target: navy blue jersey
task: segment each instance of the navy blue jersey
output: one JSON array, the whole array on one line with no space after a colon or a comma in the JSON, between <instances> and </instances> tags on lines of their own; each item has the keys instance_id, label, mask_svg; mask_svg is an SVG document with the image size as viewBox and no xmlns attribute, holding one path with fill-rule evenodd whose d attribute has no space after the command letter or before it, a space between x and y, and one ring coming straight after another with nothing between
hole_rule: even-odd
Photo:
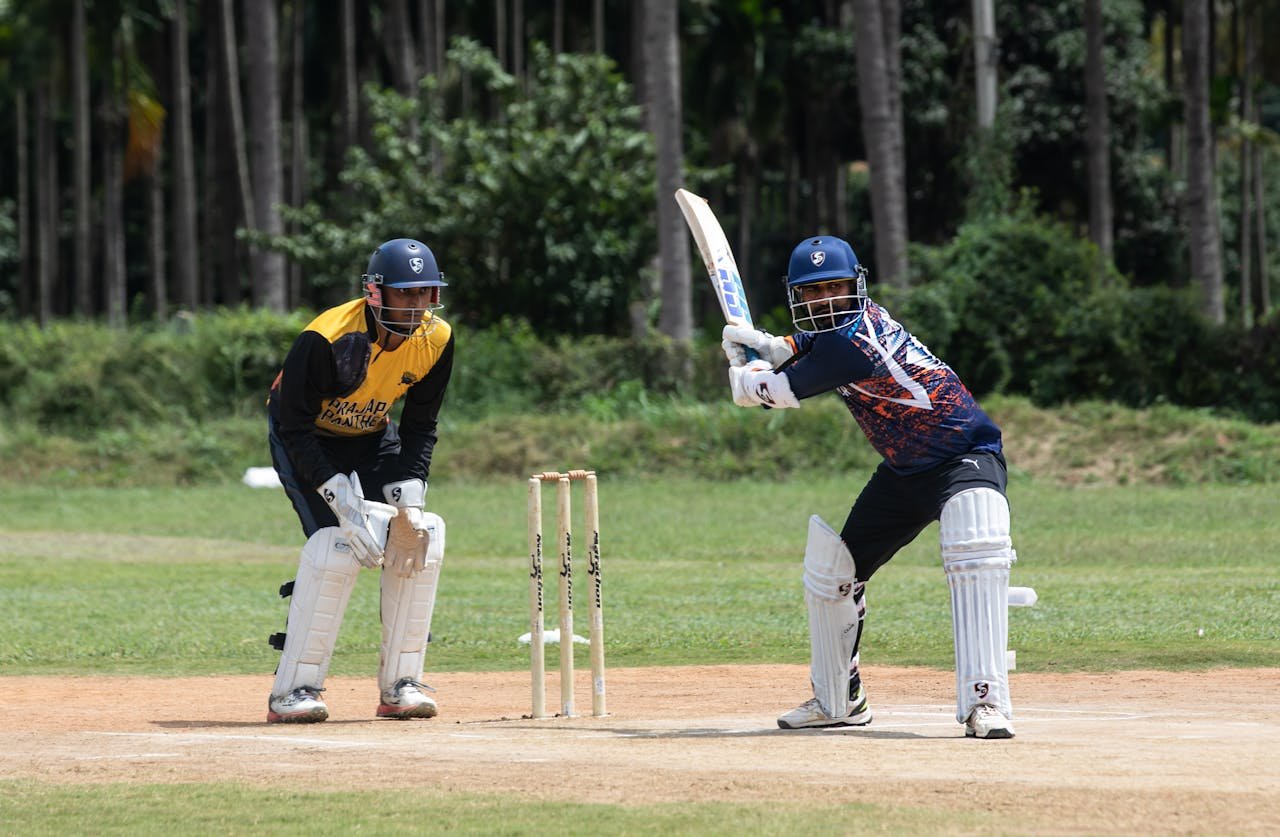
<instances>
[{"instance_id":1,"label":"navy blue jersey","mask_svg":"<svg viewBox=\"0 0 1280 837\"><path fill-rule=\"evenodd\" d=\"M874 448L882 455L888 467L900 475L925 471L969 451L1001 452L1001 434L997 425L988 417L954 371L896 321L884 308L869 300L864 313L845 329L814 334L800 333L791 337L798 351L798 359L784 370L795 396L801 400L833 389L840 395Z\"/></svg>"}]
</instances>

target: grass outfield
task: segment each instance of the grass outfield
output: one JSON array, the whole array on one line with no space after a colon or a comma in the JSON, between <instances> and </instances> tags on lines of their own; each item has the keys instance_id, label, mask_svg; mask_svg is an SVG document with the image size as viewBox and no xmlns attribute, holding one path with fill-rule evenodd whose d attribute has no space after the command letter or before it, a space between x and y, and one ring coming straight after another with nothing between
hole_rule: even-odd
<instances>
[{"instance_id":1,"label":"grass outfield","mask_svg":"<svg viewBox=\"0 0 1280 837\"><path fill-rule=\"evenodd\" d=\"M275 591L294 574L301 535L282 492L231 485L188 489L0 488L0 674L135 674L269 673L278 657L265 638L283 628L287 605ZM1040 604L1011 612L1010 644L1018 650L1021 671L1274 665L1280 630L1280 502L1273 487L1105 487L1065 490L1016 479L1010 489L1018 561L1012 584L1037 588ZM708 663L800 663L807 660L807 631L798 575L807 515L815 511L838 526L861 480L802 482L608 481L601 482L602 549L608 662L616 667ZM515 670L527 666L527 653L515 640L527 630L525 483L442 483L431 487L429 506L448 521L448 547L427 669L441 671ZM864 659L870 663L951 667L951 629L934 525L872 579ZM331 673L361 675L375 672L379 641L376 575L364 572L350 603ZM555 590L549 587L548 625L555 624Z\"/></svg>"},{"instance_id":2,"label":"grass outfield","mask_svg":"<svg viewBox=\"0 0 1280 837\"><path fill-rule=\"evenodd\" d=\"M231 485L188 489L0 488L0 674L145 674L268 673L278 657L264 639L283 627L286 608L275 589L294 574L300 540L295 518L281 492ZM1275 665L1280 629L1280 511L1274 486L1062 489L1016 478L1011 488L1015 543L1021 557L1012 580L1039 590L1039 605L1011 612L1011 640L1022 672ZM807 633L798 575L807 514L815 512L838 524L861 480L808 482L601 481L607 656L610 667L738 662L803 663L807 658ZM249 788L242 783L66 784L0 780L0 822L18 823L26 834L292 833L645 834L784 834L862 831L881 833L969 833L1007 830L1004 814L951 811L897 804L889 799L822 807L771 800L747 803L578 804L474 793ZM428 671L517 670L528 662L516 639L526 626L525 483L442 483L432 486L429 505L449 522L449 545L428 660ZM952 667L948 596L938 561L935 525L873 579L864 658L868 663ZM363 573L349 608L332 669L334 675L373 675L379 638L375 574Z\"/></svg>"},{"instance_id":3,"label":"grass outfield","mask_svg":"<svg viewBox=\"0 0 1280 837\"><path fill-rule=\"evenodd\" d=\"M450 794L433 790L335 793L262 789L228 785L125 785L106 791L99 787L66 787L0 782L0 813L11 814L6 821L23 823L23 834L34 835L79 833L132 835L145 834L412 834L591 835L614 834L643 835L781 835L842 833L832 824L857 822L862 833L977 833L999 824L971 814L922 810L873 803L817 807L806 803L661 803L639 806L534 801L493 794Z\"/></svg>"}]
</instances>

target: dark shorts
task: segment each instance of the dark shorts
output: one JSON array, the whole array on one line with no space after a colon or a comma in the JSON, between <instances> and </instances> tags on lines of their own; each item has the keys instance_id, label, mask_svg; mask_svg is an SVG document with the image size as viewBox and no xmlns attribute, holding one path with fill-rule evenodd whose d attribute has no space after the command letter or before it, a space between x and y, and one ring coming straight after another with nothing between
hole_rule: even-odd
<instances>
[{"instance_id":1,"label":"dark shorts","mask_svg":"<svg viewBox=\"0 0 1280 837\"><path fill-rule=\"evenodd\" d=\"M984 452L969 452L928 471L905 476L896 474L883 464L878 467L852 506L841 534L854 559L857 579L864 582L931 523L939 519L943 505L954 495L969 489L981 487L995 488L1004 496L1007 485L1007 467L1003 455Z\"/></svg>"},{"instance_id":2,"label":"dark shorts","mask_svg":"<svg viewBox=\"0 0 1280 837\"><path fill-rule=\"evenodd\" d=\"M401 478L402 467L399 463L401 444L396 423L390 422L382 432L356 437L316 436L330 461L339 472L349 475L353 470L358 473L365 498L383 503L382 485ZM336 516L313 487L303 486L279 436L276 423L268 418L269 442L273 464L297 514L305 534L308 538L322 527L338 526Z\"/></svg>"}]
</instances>

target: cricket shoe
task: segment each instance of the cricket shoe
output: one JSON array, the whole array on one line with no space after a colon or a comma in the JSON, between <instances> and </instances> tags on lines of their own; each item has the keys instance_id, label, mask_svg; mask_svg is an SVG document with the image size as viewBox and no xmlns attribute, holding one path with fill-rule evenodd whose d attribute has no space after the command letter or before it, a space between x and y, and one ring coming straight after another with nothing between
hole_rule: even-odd
<instances>
[{"instance_id":1,"label":"cricket shoe","mask_svg":"<svg viewBox=\"0 0 1280 837\"><path fill-rule=\"evenodd\" d=\"M383 692L381 696L381 702L377 710L377 717L394 719L431 718L437 715L438 708L435 700L424 692L435 690L412 678L400 678L392 688Z\"/></svg>"},{"instance_id":2,"label":"cricket shoe","mask_svg":"<svg viewBox=\"0 0 1280 837\"><path fill-rule=\"evenodd\" d=\"M324 721L329 717L327 707L318 695L324 689L310 686L301 686L284 695L270 696L267 723L316 723Z\"/></svg>"},{"instance_id":3,"label":"cricket shoe","mask_svg":"<svg viewBox=\"0 0 1280 837\"><path fill-rule=\"evenodd\" d=\"M984 739L1006 739L1013 738L1015 734L1013 725L1010 719L994 706L987 704L979 704L974 707L965 723L966 736Z\"/></svg>"},{"instance_id":4,"label":"cricket shoe","mask_svg":"<svg viewBox=\"0 0 1280 837\"><path fill-rule=\"evenodd\" d=\"M826 714L816 697L777 718L779 728L788 729L818 728L837 726L864 726L870 723L873 717L864 689L859 685L855 693L851 698L849 714L839 718L834 718Z\"/></svg>"}]
</instances>

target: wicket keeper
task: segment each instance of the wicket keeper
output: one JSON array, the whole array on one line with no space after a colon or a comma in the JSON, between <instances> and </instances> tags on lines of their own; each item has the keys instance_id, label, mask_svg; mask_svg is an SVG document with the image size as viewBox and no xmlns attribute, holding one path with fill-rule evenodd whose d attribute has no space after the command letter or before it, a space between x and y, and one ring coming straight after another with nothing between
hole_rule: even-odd
<instances>
[{"instance_id":1,"label":"wicket keeper","mask_svg":"<svg viewBox=\"0 0 1280 837\"><path fill-rule=\"evenodd\" d=\"M455 342L449 325L438 314L444 280L431 249L419 241L399 237L374 249L361 280L363 296L323 312L296 338L268 395L269 441L273 463L306 535L295 581L281 589L290 599L286 631L271 638L282 654L268 701L267 722L316 723L329 717L321 695L344 613L360 568L379 570L382 630L377 718L434 718L438 706L421 679L445 544L445 522L423 509L433 449L437 440L437 419L451 374ZM398 422L391 419L392 406L404 402ZM375 492L385 503L365 499L365 490Z\"/></svg>"}]
</instances>

